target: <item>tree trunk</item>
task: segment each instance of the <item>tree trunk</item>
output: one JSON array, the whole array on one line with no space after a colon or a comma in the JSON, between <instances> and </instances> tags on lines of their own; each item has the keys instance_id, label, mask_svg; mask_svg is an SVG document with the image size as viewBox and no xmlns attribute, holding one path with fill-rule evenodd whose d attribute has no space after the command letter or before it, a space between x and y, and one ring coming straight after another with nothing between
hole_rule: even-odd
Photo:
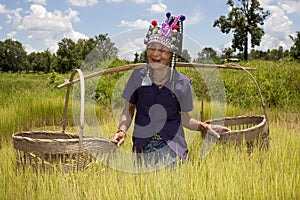
<instances>
[{"instance_id":1,"label":"tree trunk","mask_svg":"<svg viewBox=\"0 0 300 200\"><path fill-rule=\"evenodd\" d=\"M244 43L244 60L247 61L248 59L248 37L246 36Z\"/></svg>"}]
</instances>

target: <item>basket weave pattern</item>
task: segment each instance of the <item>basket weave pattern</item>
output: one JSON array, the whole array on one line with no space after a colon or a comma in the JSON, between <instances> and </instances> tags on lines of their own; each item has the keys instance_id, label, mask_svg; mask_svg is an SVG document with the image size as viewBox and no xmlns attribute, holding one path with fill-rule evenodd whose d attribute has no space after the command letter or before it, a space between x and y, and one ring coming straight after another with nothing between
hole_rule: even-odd
<instances>
[{"instance_id":1,"label":"basket weave pattern","mask_svg":"<svg viewBox=\"0 0 300 200\"><path fill-rule=\"evenodd\" d=\"M222 132L218 134L220 134L220 138L217 143L225 143L240 144L244 141L249 143L250 142L261 139L263 143L262 143L261 147L267 148L268 146L269 129L267 116L265 106L261 92L259 87L255 79L251 73L247 69L239 67L246 72L253 81L255 85L260 96L261 105L264 111L264 115L242 116L228 117L209 120L205 122L213 125L220 125L225 126L231 129L231 130L227 132ZM201 120L203 120L203 110L204 105L203 100L205 87L203 87L202 94L202 101ZM201 137L206 138L207 133L203 132ZM209 78L211 74L209 74L207 78ZM211 73L215 71L213 70Z\"/></svg>"},{"instance_id":2,"label":"basket weave pattern","mask_svg":"<svg viewBox=\"0 0 300 200\"><path fill-rule=\"evenodd\" d=\"M96 159L101 158L108 157L108 155L116 149L116 145L110 142L107 138L83 136L84 116L84 80L82 72L78 69L77 69L72 72L69 82L72 81L76 73L78 73L80 78L81 93L80 102L80 129L79 134L69 134L65 132L66 126L66 121L68 107L68 103L71 85L67 85L67 90L65 102L62 131L42 131L20 132L14 133L12 136L18 166L22 166L24 168L31 165L36 170L40 170L44 171L49 169L54 170L61 170L64 172L72 172L86 169L90 163L94 162Z\"/></svg>"},{"instance_id":3,"label":"basket weave pattern","mask_svg":"<svg viewBox=\"0 0 300 200\"><path fill-rule=\"evenodd\" d=\"M257 140L258 138L262 138L266 136L268 134L267 131L266 126L267 128L266 120L265 116L261 115L258 115L254 116L242 116L230 117L212 120L206 121L206 123L214 125L220 125L225 126L231 129L231 131L225 132L221 132L219 142L222 143L229 143L227 142L239 144L243 142L243 141L247 141L248 142ZM204 133L203 136L204 138L206 133Z\"/></svg>"}]
</instances>

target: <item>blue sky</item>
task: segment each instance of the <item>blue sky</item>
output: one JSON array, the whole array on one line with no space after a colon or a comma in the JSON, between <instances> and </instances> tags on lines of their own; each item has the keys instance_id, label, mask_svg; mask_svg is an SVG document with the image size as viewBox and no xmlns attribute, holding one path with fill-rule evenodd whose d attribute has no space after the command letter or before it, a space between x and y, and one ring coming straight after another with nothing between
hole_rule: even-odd
<instances>
[{"instance_id":1,"label":"blue sky","mask_svg":"<svg viewBox=\"0 0 300 200\"><path fill-rule=\"evenodd\" d=\"M200 51L204 47L211 47L219 52L226 47L230 47L232 38L230 34L227 35L220 32L219 28L213 28L213 22L221 15L227 15L228 11L227 0L13 0L0 0L0 40L3 41L8 38L20 41L24 45L27 52L49 50L54 53L58 48L57 43L64 37L70 38L75 41L81 38L91 38L99 34L107 34L121 51L119 53L126 56L126 50L131 56L133 51L141 51L144 47L143 38L151 21L155 19L159 22L165 21L165 12L170 12L174 15L184 14L187 18L184 24L184 48L190 50L189 48L194 49L192 55ZM266 10L270 10L271 14L265 22L264 29L266 33L264 36L260 46L256 48L264 50L276 48L283 46L285 50L290 48L292 42L288 35L296 35L296 31L300 31L300 0L260 0L261 6Z\"/></svg>"}]
</instances>

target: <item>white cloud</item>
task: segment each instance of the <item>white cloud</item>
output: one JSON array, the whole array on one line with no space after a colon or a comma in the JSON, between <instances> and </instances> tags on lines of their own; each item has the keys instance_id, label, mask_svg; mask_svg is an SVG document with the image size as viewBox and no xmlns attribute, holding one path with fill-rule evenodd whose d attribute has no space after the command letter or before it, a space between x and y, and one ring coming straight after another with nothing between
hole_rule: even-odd
<instances>
[{"instance_id":1,"label":"white cloud","mask_svg":"<svg viewBox=\"0 0 300 200\"><path fill-rule=\"evenodd\" d=\"M1 14L5 14L7 11L5 7L5 5L0 4L0 12Z\"/></svg>"},{"instance_id":2,"label":"white cloud","mask_svg":"<svg viewBox=\"0 0 300 200\"><path fill-rule=\"evenodd\" d=\"M26 52L30 54L30 53L35 52L39 52L37 50L32 47L33 46L26 44L28 45L23 45L25 49Z\"/></svg>"},{"instance_id":3,"label":"white cloud","mask_svg":"<svg viewBox=\"0 0 300 200\"><path fill-rule=\"evenodd\" d=\"M3 29L1 25L0 27L0 31Z\"/></svg>"},{"instance_id":4,"label":"white cloud","mask_svg":"<svg viewBox=\"0 0 300 200\"><path fill-rule=\"evenodd\" d=\"M22 29L29 32L27 39L37 40L41 40L48 47L51 52L55 52L58 48L57 43L63 38L69 38L76 41L80 38L89 38L83 34L76 32L73 28L72 22L76 22L80 20L78 17L78 12L71 9L69 9L63 13L62 11L56 10L53 12L48 12L44 6L40 5L34 4L30 6L30 11L28 15L23 18Z\"/></svg>"},{"instance_id":5,"label":"white cloud","mask_svg":"<svg viewBox=\"0 0 300 200\"><path fill-rule=\"evenodd\" d=\"M165 13L167 9L167 6L164 4L160 2L157 3L159 4L155 4L151 5L151 7L149 9L150 12L153 13Z\"/></svg>"},{"instance_id":6,"label":"white cloud","mask_svg":"<svg viewBox=\"0 0 300 200\"><path fill-rule=\"evenodd\" d=\"M186 23L189 24L198 24L202 19L203 21L203 17L201 12L197 11L195 12L194 12L192 16L189 16L189 18Z\"/></svg>"},{"instance_id":7,"label":"white cloud","mask_svg":"<svg viewBox=\"0 0 300 200\"><path fill-rule=\"evenodd\" d=\"M118 3L123 2L123 0L106 0L107 3Z\"/></svg>"},{"instance_id":8,"label":"white cloud","mask_svg":"<svg viewBox=\"0 0 300 200\"><path fill-rule=\"evenodd\" d=\"M88 6L92 6L98 3L98 0L68 0L69 2L70 3L75 6L84 7Z\"/></svg>"},{"instance_id":9,"label":"white cloud","mask_svg":"<svg viewBox=\"0 0 300 200\"><path fill-rule=\"evenodd\" d=\"M36 4L46 5L46 0L28 0L28 2L32 2Z\"/></svg>"},{"instance_id":10,"label":"white cloud","mask_svg":"<svg viewBox=\"0 0 300 200\"><path fill-rule=\"evenodd\" d=\"M11 39L15 38L13 37L18 33L15 31L11 31L13 32L7 33L6 38Z\"/></svg>"},{"instance_id":11,"label":"white cloud","mask_svg":"<svg viewBox=\"0 0 300 200\"><path fill-rule=\"evenodd\" d=\"M265 22L264 28L265 32L265 34L262 39L261 45L260 45L259 49L276 49L280 46L281 46L285 49L289 49L291 42L289 35L293 33L294 32L292 28L293 23L285 13L283 9L281 7L275 6L268 6L267 9L271 11L271 15L269 17Z\"/></svg>"},{"instance_id":12,"label":"white cloud","mask_svg":"<svg viewBox=\"0 0 300 200\"><path fill-rule=\"evenodd\" d=\"M286 1L282 1L277 4L283 9L283 10L289 14L293 13L297 13L300 14L300 1L298 0L299 1L295 0L284 0Z\"/></svg>"},{"instance_id":13,"label":"white cloud","mask_svg":"<svg viewBox=\"0 0 300 200\"><path fill-rule=\"evenodd\" d=\"M122 20L119 26L121 27L136 28L148 28L150 24L148 21L139 19L133 22L128 21L124 20Z\"/></svg>"},{"instance_id":14,"label":"white cloud","mask_svg":"<svg viewBox=\"0 0 300 200\"><path fill-rule=\"evenodd\" d=\"M152 3L154 1L150 0L135 0L135 3L140 4Z\"/></svg>"},{"instance_id":15,"label":"white cloud","mask_svg":"<svg viewBox=\"0 0 300 200\"><path fill-rule=\"evenodd\" d=\"M144 48L143 42L144 38L138 38L131 40L133 39L129 38L126 43L122 46L118 48L120 52L119 51L119 55L122 59L126 59L133 60L134 58L135 51L136 52L141 53L141 52Z\"/></svg>"},{"instance_id":16,"label":"white cloud","mask_svg":"<svg viewBox=\"0 0 300 200\"><path fill-rule=\"evenodd\" d=\"M6 23L12 23L16 28L17 26L20 22L22 18L20 14L20 12L23 10L20 8L16 8L18 9L12 10L6 9L5 5L0 4L0 14L5 14L7 19Z\"/></svg>"},{"instance_id":17,"label":"white cloud","mask_svg":"<svg viewBox=\"0 0 300 200\"><path fill-rule=\"evenodd\" d=\"M265 7L269 6L272 1L273 0L260 0L260 3L261 7L265 8Z\"/></svg>"}]
</instances>

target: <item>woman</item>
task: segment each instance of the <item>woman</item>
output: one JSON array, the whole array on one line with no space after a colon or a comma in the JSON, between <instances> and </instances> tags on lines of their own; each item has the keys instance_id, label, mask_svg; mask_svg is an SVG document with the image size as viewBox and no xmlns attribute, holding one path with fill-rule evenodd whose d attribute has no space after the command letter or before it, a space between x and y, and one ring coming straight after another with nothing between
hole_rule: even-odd
<instances>
[{"instance_id":1,"label":"woman","mask_svg":"<svg viewBox=\"0 0 300 200\"><path fill-rule=\"evenodd\" d=\"M167 13L167 20L160 26L153 20L145 40L147 47L148 66L142 69L137 69L133 71L121 96L127 101L122 113L118 131L109 138L119 146L123 144L125 139L126 133L131 124L134 114L136 114L135 119L133 135L133 151L137 153L139 161L145 160L145 164L154 162L154 165L161 161L165 164L173 163L177 157L181 160L187 159L188 149L184 134L183 126L191 130L208 132L219 139L218 131L229 131L227 127L209 125L190 117L188 113L193 110L192 88L189 79L174 69L176 56L180 54L182 42L182 23L185 19L182 15L174 17Z\"/></svg>"}]
</instances>

